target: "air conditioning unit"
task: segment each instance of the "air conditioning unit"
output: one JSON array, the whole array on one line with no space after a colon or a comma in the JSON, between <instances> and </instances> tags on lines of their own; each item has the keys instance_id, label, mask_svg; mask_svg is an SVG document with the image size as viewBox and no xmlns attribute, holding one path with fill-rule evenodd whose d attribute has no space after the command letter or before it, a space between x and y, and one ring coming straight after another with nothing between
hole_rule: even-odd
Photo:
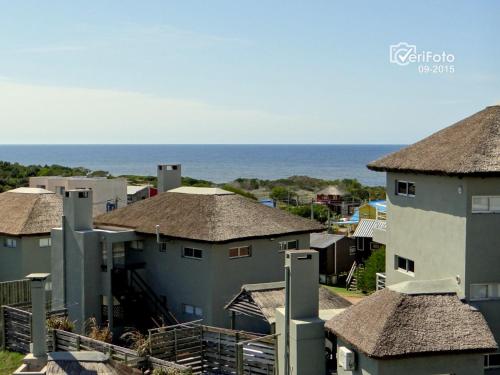
<instances>
[{"instance_id":1,"label":"air conditioning unit","mask_svg":"<svg viewBox=\"0 0 500 375\"><path fill-rule=\"evenodd\" d=\"M338 358L339 364L343 369L347 371L351 371L355 370L355 353L349 349L343 346L338 348Z\"/></svg>"}]
</instances>

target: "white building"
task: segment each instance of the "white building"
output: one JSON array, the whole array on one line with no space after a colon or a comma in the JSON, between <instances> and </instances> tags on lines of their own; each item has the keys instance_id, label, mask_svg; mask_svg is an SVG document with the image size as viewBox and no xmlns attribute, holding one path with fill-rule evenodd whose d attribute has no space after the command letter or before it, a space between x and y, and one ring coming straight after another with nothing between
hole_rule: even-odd
<instances>
[{"instance_id":1,"label":"white building","mask_svg":"<svg viewBox=\"0 0 500 375\"><path fill-rule=\"evenodd\" d=\"M118 178L109 179L105 177L93 177L77 176L73 177L51 176L44 176L40 177L30 177L29 183L29 187L46 189L64 196L65 191L79 189L91 189L93 192L93 211L95 216L127 205L127 183L126 179Z\"/></svg>"}]
</instances>

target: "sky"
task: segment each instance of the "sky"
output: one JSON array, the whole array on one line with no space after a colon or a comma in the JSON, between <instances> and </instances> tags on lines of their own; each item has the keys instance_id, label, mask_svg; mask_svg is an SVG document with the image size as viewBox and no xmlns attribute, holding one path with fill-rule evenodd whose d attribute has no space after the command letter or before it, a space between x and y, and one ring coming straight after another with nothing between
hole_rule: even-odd
<instances>
[{"instance_id":1,"label":"sky","mask_svg":"<svg viewBox=\"0 0 500 375\"><path fill-rule=\"evenodd\" d=\"M79 1L0 1L0 144L174 143L367 144L409 144L493 104L500 103L500 21L500 1L428 0L415 2L367 1L234 1L162 1L93 0ZM416 46L416 51L452 55L453 61L399 64L389 62L390 46L401 42ZM404 62L407 56L403 48L399 57Z\"/></svg>"}]
</instances>

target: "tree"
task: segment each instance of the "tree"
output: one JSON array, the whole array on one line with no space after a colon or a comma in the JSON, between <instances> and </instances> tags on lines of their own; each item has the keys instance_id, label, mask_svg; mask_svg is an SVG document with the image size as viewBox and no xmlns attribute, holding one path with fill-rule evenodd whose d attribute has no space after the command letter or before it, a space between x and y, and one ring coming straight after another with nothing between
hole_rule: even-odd
<instances>
[{"instance_id":1,"label":"tree","mask_svg":"<svg viewBox=\"0 0 500 375\"><path fill-rule=\"evenodd\" d=\"M381 272L385 272L385 248L381 248L373 252L365 263L365 267L363 272L358 272L356 276L357 278L357 286L361 291L366 292L372 292L376 290L376 273Z\"/></svg>"},{"instance_id":2,"label":"tree","mask_svg":"<svg viewBox=\"0 0 500 375\"><path fill-rule=\"evenodd\" d=\"M277 186L273 187L270 194L270 198L280 201L287 201L289 197L289 190L286 188L282 186Z\"/></svg>"}]
</instances>

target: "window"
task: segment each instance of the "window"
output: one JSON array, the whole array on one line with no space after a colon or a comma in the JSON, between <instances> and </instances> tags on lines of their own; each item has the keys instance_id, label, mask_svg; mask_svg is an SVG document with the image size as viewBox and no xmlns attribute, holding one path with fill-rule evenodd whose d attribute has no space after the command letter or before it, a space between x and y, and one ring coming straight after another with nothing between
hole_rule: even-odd
<instances>
[{"instance_id":1,"label":"window","mask_svg":"<svg viewBox=\"0 0 500 375\"><path fill-rule=\"evenodd\" d=\"M493 299L500 299L500 283L486 283L482 284L470 284L470 300L476 300L474 301Z\"/></svg>"},{"instance_id":2,"label":"window","mask_svg":"<svg viewBox=\"0 0 500 375\"><path fill-rule=\"evenodd\" d=\"M190 258L201 259L203 255L202 254L202 250L188 247L184 247L186 248L183 248L183 257Z\"/></svg>"},{"instance_id":3,"label":"window","mask_svg":"<svg viewBox=\"0 0 500 375\"><path fill-rule=\"evenodd\" d=\"M195 306L188 304L183 304L183 313L187 315L194 315L198 317L203 317L203 309L200 307Z\"/></svg>"},{"instance_id":4,"label":"window","mask_svg":"<svg viewBox=\"0 0 500 375\"><path fill-rule=\"evenodd\" d=\"M38 184L37 183L36 187L42 189L46 189L46 185Z\"/></svg>"},{"instance_id":5,"label":"window","mask_svg":"<svg viewBox=\"0 0 500 375\"><path fill-rule=\"evenodd\" d=\"M292 240L288 241L280 241L279 244L280 251L290 250L294 249L298 249L298 240Z\"/></svg>"},{"instance_id":6,"label":"window","mask_svg":"<svg viewBox=\"0 0 500 375\"><path fill-rule=\"evenodd\" d=\"M400 271L409 273L413 274L415 269L414 261L406 258L395 255L395 268Z\"/></svg>"},{"instance_id":7,"label":"window","mask_svg":"<svg viewBox=\"0 0 500 375\"><path fill-rule=\"evenodd\" d=\"M484 358L484 367L487 368L500 368L500 353L494 353L492 354L486 354Z\"/></svg>"},{"instance_id":8,"label":"window","mask_svg":"<svg viewBox=\"0 0 500 375\"><path fill-rule=\"evenodd\" d=\"M398 195L403 196L414 197L416 193L416 190L415 183L413 182L404 181L396 180L396 185L395 194Z\"/></svg>"},{"instance_id":9,"label":"window","mask_svg":"<svg viewBox=\"0 0 500 375\"><path fill-rule=\"evenodd\" d=\"M4 241L4 247L11 248L16 248L17 246L17 240L12 238L5 238Z\"/></svg>"},{"instance_id":10,"label":"window","mask_svg":"<svg viewBox=\"0 0 500 375\"><path fill-rule=\"evenodd\" d=\"M472 213L500 213L500 196L472 196Z\"/></svg>"},{"instance_id":11,"label":"window","mask_svg":"<svg viewBox=\"0 0 500 375\"><path fill-rule=\"evenodd\" d=\"M357 242L357 249L360 251L364 251L364 238L362 237L358 237L356 238Z\"/></svg>"},{"instance_id":12,"label":"window","mask_svg":"<svg viewBox=\"0 0 500 375\"><path fill-rule=\"evenodd\" d=\"M229 248L229 257L232 258L247 257L251 256L251 253L250 246L245 246L241 247Z\"/></svg>"},{"instance_id":13,"label":"window","mask_svg":"<svg viewBox=\"0 0 500 375\"><path fill-rule=\"evenodd\" d=\"M39 247L43 248L46 247L50 247L51 245L51 238L40 238L39 241Z\"/></svg>"},{"instance_id":14,"label":"window","mask_svg":"<svg viewBox=\"0 0 500 375\"><path fill-rule=\"evenodd\" d=\"M78 198L88 198L88 191L84 191L82 192L78 192Z\"/></svg>"},{"instance_id":15,"label":"window","mask_svg":"<svg viewBox=\"0 0 500 375\"><path fill-rule=\"evenodd\" d=\"M129 246L130 249L135 250L143 250L144 248L144 241L140 240L133 240L135 241L130 241Z\"/></svg>"},{"instance_id":16,"label":"window","mask_svg":"<svg viewBox=\"0 0 500 375\"><path fill-rule=\"evenodd\" d=\"M158 245L159 251L162 252L166 252L167 250L167 243L165 242L160 242Z\"/></svg>"},{"instance_id":17,"label":"window","mask_svg":"<svg viewBox=\"0 0 500 375\"><path fill-rule=\"evenodd\" d=\"M56 186L55 189L56 189L56 193L58 193L60 195L64 196L65 192L65 187L63 186Z\"/></svg>"}]
</instances>

